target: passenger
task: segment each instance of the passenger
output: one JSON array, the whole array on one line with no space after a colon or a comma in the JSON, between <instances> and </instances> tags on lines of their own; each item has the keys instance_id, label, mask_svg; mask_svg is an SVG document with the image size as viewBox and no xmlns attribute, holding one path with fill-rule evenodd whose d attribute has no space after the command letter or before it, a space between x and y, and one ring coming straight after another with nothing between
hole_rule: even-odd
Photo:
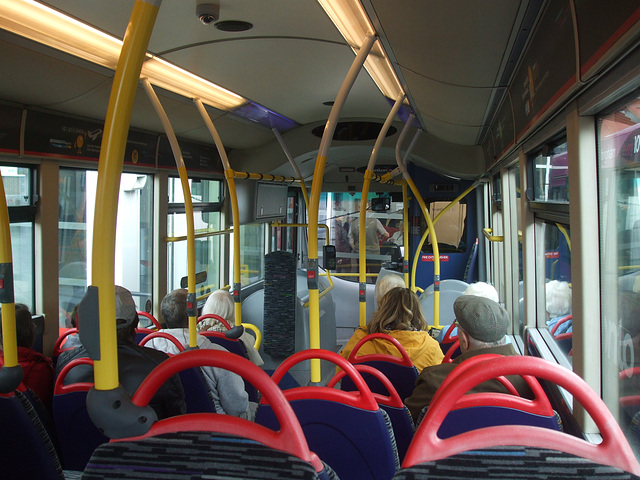
<instances>
[{"instance_id":1,"label":"passenger","mask_svg":"<svg viewBox=\"0 0 640 480\"><path fill-rule=\"evenodd\" d=\"M31 313L26 305L17 303L15 307L16 332L17 346L18 362L23 371L22 383L34 392L48 409L51 407L51 403L53 392L53 384L54 372L51 359L32 349L35 335L35 326L33 322ZM3 355L0 359L0 365L4 364ZM2 331L0 328L0 343L2 340Z\"/></svg>"},{"instance_id":2,"label":"passenger","mask_svg":"<svg viewBox=\"0 0 640 480\"><path fill-rule=\"evenodd\" d=\"M404 400L416 422L418 421L423 408L429 405L435 393L446 377L458 365L468 358L482 354L518 355L512 344L504 344L510 321L507 311L497 303L484 297L469 295L464 295L455 300L454 309L458 326L458 332L462 354L454 359L452 363L446 363L426 368L421 373L416 381L416 385L411 396ZM506 392L506 388L496 380L490 380L475 387L472 392ZM508 378L521 395L531 398L531 391L522 378L518 376L509 376Z\"/></svg>"},{"instance_id":3,"label":"passenger","mask_svg":"<svg viewBox=\"0 0 640 480\"><path fill-rule=\"evenodd\" d=\"M214 402L216 412L253 420L258 405L253 402L249 402L243 379L238 375L222 368L205 366L201 367ZM189 347L189 317L187 311L187 289L176 289L165 296L161 303L161 313L168 328L161 330L176 338L185 348ZM177 348L170 340L162 338L156 338L147 343L150 347L172 354L180 353ZM204 336L197 335L197 348L224 351L228 350L212 342Z\"/></svg>"},{"instance_id":4,"label":"passenger","mask_svg":"<svg viewBox=\"0 0 640 480\"><path fill-rule=\"evenodd\" d=\"M484 282L476 282L471 284L467 287L463 293L463 295L472 295L481 296L489 299L495 301L493 302L499 303L499 296L497 291L494 286L488 283Z\"/></svg>"},{"instance_id":5,"label":"passenger","mask_svg":"<svg viewBox=\"0 0 640 480\"><path fill-rule=\"evenodd\" d=\"M82 345L78 334L77 333L68 335L62 346L65 349L70 349L75 348ZM73 309L71 315L70 321L73 328L77 328L77 316L78 304L76 304Z\"/></svg>"},{"instance_id":6,"label":"passenger","mask_svg":"<svg viewBox=\"0 0 640 480\"><path fill-rule=\"evenodd\" d=\"M367 255L380 255L380 236L383 240L388 238L389 234L380 221L376 218L368 216L366 220L365 228L366 250ZM349 232L349 242L354 252L359 252L359 223L360 219L357 218L351 222ZM378 273L382 262L378 259L367 259L366 269L367 273ZM372 277L367 277L368 283L373 283Z\"/></svg>"},{"instance_id":7,"label":"passenger","mask_svg":"<svg viewBox=\"0 0 640 480\"><path fill-rule=\"evenodd\" d=\"M142 382L152 370L169 357L165 353L149 348L140 346L135 342L136 336L135 330L138 324L137 308L130 292L123 287L115 286L115 304L117 335L118 373L120 383L130 395L134 394ZM186 406L182 384L178 376L173 376L162 385L151 400L149 404L155 411L159 419L180 415L186 413ZM68 372L65 378L65 384L85 382L94 383L93 370L91 366L79 365ZM74 349L63 351L59 357L56 366L56 377L65 365L77 358L90 358L84 346L80 346Z\"/></svg>"},{"instance_id":8,"label":"passenger","mask_svg":"<svg viewBox=\"0 0 640 480\"><path fill-rule=\"evenodd\" d=\"M546 299L547 325L550 331L554 327L559 320L572 313L572 298L571 289L567 281L562 281L552 280L547 283L545 287ZM572 331L572 320L568 320L559 326L554 335L567 332Z\"/></svg>"},{"instance_id":9,"label":"passenger","mask_svg":"<svg viewBox=\"0 0 640 480\"><path fill-rule=\"evenodd\" d=\"M382 297L389 291L394 288L399 287L406 287L403 276L393 273L389 273L382 277L378 279L375 290L376 305L380 305Z\"/></svg>"},{"instance_id":10,"label":"passenger","mask_svg":"<svg viewBox=\"0 0 640 480\"><path fill-rule=\"evenodd\" d=\"M368 326L358 328L339 354L347 359L359 340L372 333L384 333L396 338L406 351L413 364L420 371L426 367L441 363L444 356L437 341L433 339L427 330L428 326L425 319L417 295L409 289L402 287L396 287L387 292L382 298L378 308L374 313ZM359 356L373 353L393 355L399 357L397 349L389 342L382 339L374 339L365 344L358 351Z\"/></svg>"},{"instance_id":11,"label":"passenger","mask_svg":"<svg viewBox=\"0 0 640 480\"><path fill-rule=\"evenodd\" d=\"M232 327L235 323L235 306L233 297L227 290L215 290L207 299L202 309L202 314L214 314L218 315L227 321ZM264 361L255 347L255 340L253 336L245 331L239 338L246 350L249 358L252 362L258 366L264 365ZM222 323L215 319L211 318L205 318L196 325L198 331L216 331L223 332L227 329Z\"/></svg>"},{"instance_id":12,"label":"passenger","mask_svg":"<svg viewBox=\"0 0 640 480\"><path fill-rule=\"evenodd\" d=\"M461 295L474 295L484 297L499 303L499 296L497 291L493 285L485 282L474 282L467 287ZM437 339L441 344L450 325L444 325ZM454 336L457 334L457 327L454 327L450 334ZM443 344L445 347L450 346L452 342Z\"/></svg>"},{"instance_id":13,"label":"passenger","mask_svg":"<svg viewBox=\"0 0 640 480\"><path fill-rule=\"evenodd\" d=\"M336 252L343 253L352 253L352 248L349 242L349 238L350 224L347 216L338 216L333 223L333 229L335 237L334 244L335 244ZM351 272L351 258L337 257L337 272Z\"/></svg>"}]
</instances>

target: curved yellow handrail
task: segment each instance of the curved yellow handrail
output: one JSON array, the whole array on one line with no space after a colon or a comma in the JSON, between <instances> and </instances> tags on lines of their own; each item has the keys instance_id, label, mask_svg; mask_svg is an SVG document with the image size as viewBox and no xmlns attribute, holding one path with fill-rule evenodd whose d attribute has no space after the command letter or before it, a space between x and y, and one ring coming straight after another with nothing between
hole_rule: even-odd
<instances>
[{"instance_id":1,"label":"curved yellow handrail","mask_svg":"<svg viewBox=\"0 0 640 480\"><path fill-rule=\"evenodd\" d=\"M428 229L432 239L434 259L434 284L439 285L440 273L440 262L439 247L437 241L437 237L433 223L428 211L425 203L417 187L410 176L405 166L400 154L400 147L404 137L415 117L412 113L409 118L402 131L396 145L396 161L401 172L419 205L427 223ZM434 304L433 321L436 328L439 326L439 288L434 289ZM413 277L411 288L414 292L416 291L415 280L415 274Z\"/></svg>"},{"instance_id":2,"label":"curved yellow handrail","mask_svg":"<svg viewBox=\"0 0 640 480\"><path fill-rule=\"evenodd\" d=\"M366 326L366 235L367 219L366 217L368 196L370 184L374 174L373 169L387 132L401 105L404 99L404 94L400 94L396 100L383 125L379 133L372 151L364 177L363 187L361 195L360 205L359 228L359 284L359 320L361 328Z\"/></svg>"},{"instance_id":3,"label":"curved yellow handrail","mask_svg":"<svg viewBox=\"0 0 640 480\"><path fill-rule=\"evenodd\" d=\"M99 332L100 344L100 360L94 360L94 378L96 390L112 390L117 388L119 384L118 377L115 300L115 238L117 211L120 181L131 114L142 66L148 43L158 11L159 3L154 4L141 0L136 0L124 38L121 52L115 74L107 111L98 167L98 176L96 194L92 263L92 282L98 289L100 320Z\"/></svg>"},{"instance_id":4,"label":"curved yellow handrail","mask_svg":"<svg viewBox=\"0 0 640 480\"><path fill-rule=\"evenodd\" d=\"M235 184L235 172L231 169L223 143L201 100L195 97L194 102L213 139L222 162L229 192L232 215L233 228L234 262L234 278L233 293L235 309L235 325L238 326L242 324L241 300L240 296L241 290L240 240L240 228L239 211L237 195Z\"/></svg>"},{"instance_id":5,"label":"curved yellow handrail","mask_svg":"<svg viewBox=\"0 0 640 480\"><path fill-rule=\"evenodd\" d=\"M309 297L310 301L309 316L310 348L320 348L319 322L319 301L317 280L318 272L318 240L317 236L319 204L328 150L338 121L340 112L348 94L371 49L375 40L375 36L368 35L360 48L335 100L325 127L318 152L314 172L308 211L309 234L308 243L308 257L307 280L309 288ZM317 383L321 382L320 359L311 359L311 383Z\"/></svg>"},{"instance_id":6,"label":"curved yellow handrail","mask_svg":"<svg viewBox=\"0 0 640 480\"><path fill-rule=\"evenodd\" d=\"M142 83L157 114L160 119L170 144L180 179L183 193L185 208L185 212L187 227L187 253L188 283L187 310L189 317L189 348L197 348L197 329L196 331L197 315L196 283L195 276L195 231L192 200L191 195L186 168L176 135L164 110L155 92L148 79L143 78Z\"/></svg>"},{"instance_id":7,"label":"curved yellow handrail","mask_svg":"<svg viewBox=\"0 0 640 480\"><path fill-rule=\"evenodd\" d=\"M489 241L494 242L503 242L504 240L504 236L494 236L493 233L493 229L491 228L483 228L482 231L484 235Z\"/></svg>"},{"instance_id":8,"label":"curved yellow handrail","mask_svg":"<svg viewBox=\"0 0 640 480\"><path fill-rule=\"evenodd\" d=\"M476 181L457 197L453 200L434 218L433 222L434 226L442 216L455 205L458 203L467 195L480 184L479 181ZM429 234L429 230L425 230L418 244L414 258L413 266L412 271L412 284L415 285L415 279L417 264L420 256L422 252L422 248Z\"/></svg>"},{"instance_id":9,"label":"curved yellow handrail","mask_svg":"<svg viewBox=\"0 0 640 480\"><path fill-rule=\"evenodd\" d=\"M568 233L564 226L558 223L556 223L557 228L558 228L565 238L566 241L569 249L571 252L571 241Z\"/></svg>"},{"instance_id":10,"label":"curved yellow handrail","mask_svg":"<svg viewBox=\"0 0 640 480\"><path fill-rule=\"evenodd\" d=\"M262 339L262 335L260 331L255 325L248 323L243 323L241 324L245 329L249 329L253 331L256 335L256 340L254 346L257 351L260 347Z\"/></svg>"}]
</instances>

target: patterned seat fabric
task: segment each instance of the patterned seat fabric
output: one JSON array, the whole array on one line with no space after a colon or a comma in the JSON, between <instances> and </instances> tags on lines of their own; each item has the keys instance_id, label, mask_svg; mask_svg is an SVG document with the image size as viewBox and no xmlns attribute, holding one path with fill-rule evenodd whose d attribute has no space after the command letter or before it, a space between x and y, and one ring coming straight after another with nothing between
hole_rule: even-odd
<instances>
[{"instance_id":1,"label":"patterned seat fabric","mask_svg":"<svg viewBox=\"0 0 640 480\"><path fill-rule=\"evenodd\" d=\"M479 451L470 451L433 462L426 462L402 470L394 476L392 480L401 480L476 479L499 479L528 480L555 478L570 479L600 478L613 480L618 479L636 479L640 478L632 474L613 467L597 464L586 459L558 451L525 447L500 447Z\"/></svg>"},{"instance_id":2,"label":"patterned seat fabric","mask_svg":"<svg viewBox=\"0 0 640 480\"><path fill-rule=\"evenodd\" d=\"M207 477L221 479L317 479L318 475L312 465L292 455L263 445L253 441L234 436L204 432L181 432L156 436L136 441L127 441L105 444L96 449L85 470L83 479L189 479Z\"/></svg>"}]
</instances>

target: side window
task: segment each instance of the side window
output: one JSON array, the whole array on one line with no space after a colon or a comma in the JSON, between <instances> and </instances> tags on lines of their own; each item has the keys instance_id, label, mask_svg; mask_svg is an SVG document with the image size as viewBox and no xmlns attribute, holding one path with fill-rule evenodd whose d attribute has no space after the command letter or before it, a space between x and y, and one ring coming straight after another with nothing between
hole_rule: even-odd
<instances>
[{"instance_id":1,"label":"side window","mask_svg":"<svg viewBox=\"0 0 640 480\"><path fill-rule=\"evenodd\" d=\"M222 184L219 180L189 179L194 218L194 227L196 235L195 250L196 296L201 296L214 290L220 288L220 236L215 234L220 230L221 222L222 194ZM181 181L176 177L170 177L169 182L169 209L167 233L170 238L167 249L168 271L168 290L187 287L188 266L187 241L187 220Z\"/></svg>"},{"instance_id":2,"label":"side window","mask_svg":"<svg viewBox=\"0 0 640 480\"><path fill-rule=\"evenodd\" d=\"M59 213L58 224L59 246L59 323L61 327L70 327L73 308L83 297L88 285L91 268L95 201L98 171L66 168L61 168L59 175ZM144 310L151 306L152 285L153 177L145 174L131 173L123 173L121 177L116 231L115 282L130 290L139 309Z\"/></svg>"},{"instance_id":3,"label":"side window","mask_svg":"<svg viewBox=\"0 0 640 480\"><path fill-rule=\"evenodd\" d=\"M26 304L34 312L34 225L36 202L34 193L35 175L35 170L27 167L9 166L0 166L9 214L12 249L14 284L14 297L16 302Z\"/></svg>"},{"instance_id":4,"label":"side window","mask_svg":"<svg viewBox=\"0 0 640 480\"><path fill-rule=\"evenodd\" d=\"M635 113L640 107L640 96L636 93L611 113L599 117L597 122L600 241L601 308L603 349L602 356L602 370L610 373L602 378L606 401L615 405L619 416L619 422L623 431L634 436L630 441L635 441L635 427L637 423L638 403L634 400L640 393L637 369L640 365L640 158L640 121Z\"/></svg>"},{"instance_id":5,"label":"side window","mask_svg":"<svg viewBox=\"0 0 640 480\"><path fill-rule=\"evenodd\" d=\"M534 212L536 239L536 280L539 285L544 285L543 295L545 308L544 315L538 315L538 326L548 328L556 344L559 348L558 352L571 362L573 321L581 321L572 317L571 282L571 238L570 234L568 161L566 140L562 138L543 147L530 158L528 165L532 188L531 208Z\"/></svg>"}]
</instances>

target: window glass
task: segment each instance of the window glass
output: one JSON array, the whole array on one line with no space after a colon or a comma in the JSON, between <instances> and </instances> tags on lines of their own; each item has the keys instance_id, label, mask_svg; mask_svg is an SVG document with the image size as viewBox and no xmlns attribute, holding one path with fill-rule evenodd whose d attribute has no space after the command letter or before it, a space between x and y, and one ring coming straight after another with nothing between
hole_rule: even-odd
<instances>
[{"instance_id":1,"label":"window glass","mask_svg":"<svg viewBox=\"0 0 640 480\"><path fill-rule=\"evenodd\" d=\"M334 192L322 192L320 202L319 223L329 226L329 238L327 242L325 228L318 228L318 242L320 265L324 265L322 257L322 247L325 242L336 247L336 274L343 275L345 279L358 282L359 242L360 193ZM374 284L381 267L402 271L402 260L404 253L403 203L390 197L380 201L374 201L375 212L371 207L372 199L381 198L375 193L370 193L368 199L366 233L366 263L367 281Z\"/></svg>"},{"instance_id":2,"label":"window glass","mask_svg":"<svg viewBox=\"0 0 640 480\"><path fill-rule=\"evenodd\" d=\"M569 188L568 167L567 144L565 142L551 148L546 148L535 157L533 161L533 177L534 199L537 202L558 202L565 203L569 201Z\"/></svg>"},{"instance_id":3,"label":"window glass","mask_svg":"<svg viewBox=\"0 0 640 480\"><path fill-rule=\"evenodd\" d=\"M15 302L26 304L34 312L34 232L33 213L14 215L18 207L31 207L33 202L32 189L32 170L26 167L0 166L7 204L10 216L10 232L12 248L12 258L14 282L14 294Z\"/></svg>"},{"instance_id":4,"label":"window glass","mask_svg":"<svg viewBox=\"0 0 640 480\"><path fill-rule=\"evenodd\" d=\"M295 249L298 227L272 227L272 235L274 250L280 250L295 253ZM287 199L287 208L284 223L292 224L296 223L296 198L295 194L290 193Z\"/></svg>"},{"instance_id":5,"label":"window glass","mask_svg":"<svg viewBox=\"0 0 640 480\"><path fill-rule=\"evenodd\" d=\"M514 290L518 292L518 307L515 311L517 315L515 327L514 331L522 335L524 330L524 305L523 264L523 253L522 236L523 229L521 211L521 185L520 168L517 166L513 168L515 176L515 202L514 207L516 215L517 237L517 263L518 271L517 276L514 276Z\"/></svg>"},{"instance_id":6,"label":"window glass","mask_svg":"<svg viewBox=\"0 0 640 480\"><path fill-rule=\"evenodd\" d=\"M207 180L189 179L189 185L193 208L195 238L195 250L196 296L200 297L220 287L219 265L221 236L217 235L206 235L220 230L222 193L221 182L216 180ZM167 259L169 291L178 288L187 288L188 267L187 236L187 217L185 211L183 190L180 179L172 177L169 181L169 194L170 210L167 230L169 237L186 237L169 242L167 248L168 252Z\"/></svg>"},{"instance_id":7,"label":"window glass","mask_svg":"<svg viewBox=\"0 0 640 480\"><path fill-rule=\"evenodd\" d=\"M572 337L572 325L571 264L571 249L570 230L568 226L557 223L545 223L541 224L544 241L544 264L545 286L546 324L560 349L571 361Z\"/></svg>"},{"instance_id":8,"label":"window glass","mask_svg":"<svg viewBox=\"0 0 640 480\"><path fill-rule=\"evenodd\" d=\"M71 311L84 295L90 278L91 266L92 233L94 221L95 200L97 184L97 171L61 168L59 175L59 216L58 223L59 245L59 323L61 327L71 327ZM116 228L115 275L115 283L130 290L138 308L142 310L151 310L152 284L153 178L149 175L130 173L123 173L121 177Z\"/></svg>"},{"instance_id":9,"label":"window glass","mask_svg":"<svg viewBox=\"0 0 640 480\"><path fill-rule=\"evenodd\" d=\"M8 207L21 206L28 206L32 205L31 186L32 178L30 169L23 167L4 166L0 168L2 175L7 205Z\"/></svg>"},{"instance_id":10,"label":"window glass","mask_svg":"<svg viewBox=\"0 0 640 480\"><path fill-rule=\"evenodd\" d=\"M10 231L12 246L12 252L14 283L14 295L16 303L23 303L29 306L31 312L34 312L34 226L32 222L10 223Z\"/></svg>"},{"instance_id":11,"label":"window glass","mask_svg":"<svg viewBox=\"0 0 640 480\"><path fill-rule=\"evenodd\" d=\"M601 295L603 352L603 365L605 394L618 393L608 401L620 406L619 421L624 432L634 431L630 427L635 414L640 410L636 401L628 401L640 394L640 384L638 374L632 369L640 366L640 142L640 100L636 96L614 112L598 119L598 148L601 261Z\"/></svg>"},{"instance_id":12,"label":"window glass","mask_svg":"<svg viewBox=\"0 0 640 480\"><path fill-rule=\"evenodd\" d=\"M259 224L242 225L240 228L240 251L241 285L242 287L253 284L264 279L265 232L267 224L261 223ZM232 285L234 276L232 271L230 284Z\"/></svg>"}]
</instances>

